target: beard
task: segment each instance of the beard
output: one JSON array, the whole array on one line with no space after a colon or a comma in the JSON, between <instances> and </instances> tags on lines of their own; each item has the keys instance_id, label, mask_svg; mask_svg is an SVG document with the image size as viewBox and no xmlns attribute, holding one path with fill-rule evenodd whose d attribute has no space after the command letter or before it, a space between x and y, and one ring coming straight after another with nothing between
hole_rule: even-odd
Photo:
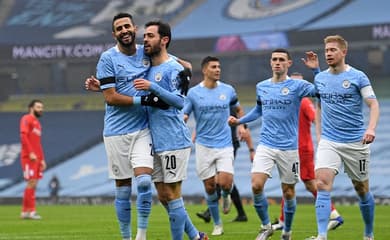
<instances>
[{"instance_id":1,"label":"beard","mask_svg":"<svg viewBox=\"0 0 390 240\"><path fill-rule=\"evenodd\" d=\"M145 51L145 54L150 57L158 56L161 52L161 47L158 45L154 46L150 46L149 48L149 51Z\"/></svg>"},{"instance_id":2,"label":"beard","mask_svg":"<svg viewBox=\"0 0 390 240\"><path fill-rule=\"evenodd\" d=\"M117 37L116 39L120 45L126 48L130 47L134 44L135 40L135 32L129 32L131 39L131 41L129 42L125 42L123 41L121 36Z\"/></svg>"},{"instance_id":3,"label":"beard","mask_svg":"<svg viewBox=\"0 0 390 240\"><path fill-rule=\"evenodd\" d=\"M38 111L34 110L33 113L36 118L40 118L42 116L43 112L42 111Z\"/></svg>"}]
</instances>

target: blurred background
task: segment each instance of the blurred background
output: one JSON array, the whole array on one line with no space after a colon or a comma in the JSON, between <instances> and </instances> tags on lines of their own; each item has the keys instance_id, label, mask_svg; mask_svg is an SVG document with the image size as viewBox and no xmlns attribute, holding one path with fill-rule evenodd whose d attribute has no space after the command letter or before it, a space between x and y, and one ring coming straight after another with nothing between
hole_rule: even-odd
<instances>
[{"instance_id":1,"label":"blurred background","mask_svg":"<svg viewBox=\"0 0 390 240\"><path fill-rule=\"evenodd\" d=\"M371 146L371 187L379 202L388 203L390 196L390 183L385 179L390 173L390 48L390 1L382 0L148 0L0 0L0 188L0 202L15 201L22 196L24 185L20 164L19 119L27 110L27 103L35 98L43 99L46 111L41 119L43 130L43 141L48 169L38 186L37 196L44 198L49 196L48 182L55 176L59 179L61 187L58 194L63 200L90 198L96 199L113 196L114 183L107 177L106 157L102 140L104 101L100 93L86 92L83 88L84 78L95 74L95 67L101 53L115 44L111 34L111 19L118 11L131 13L139 29L137 43L142 43L142 27L147 21L158 18L170 23L173 31L170 53L191 62L193 66L192 86L201 81L200 60L208 55L219 56L222 66L222 80L236 87L241 104L249 111L255 103L255 83L271 76L269 61L270 52L277 47L286 48L292 53L294 62L290 70L302 72L307 80L313 81L312 74L301 61L305 51L312 50L318 53L322 70L326 68L323 49L323 38L328 35L341 34L349 43L347 63L365 72L369 77L381 104L381 117L377 132L376 142ZM247 148L243 142L235 162L235 181L242 195L250 198L251 194L249 173L250 163ZM189 197L203 197L203 187L195 172L195 161L192 153L188 173L188 178L183 184L183 194ZM334 195L341 201L347 201L355 195L349 179L342 173L336 178ZM271 197L281 197L280 184L275 170L274 178L268 181L266 187L267 195ZM260 120L249 124L253 139L258 142ZM302 184L297 184L297 196L310 197ZM194 127L194 121L189 122L190 129Z\"/></svg>"}]
</instances>

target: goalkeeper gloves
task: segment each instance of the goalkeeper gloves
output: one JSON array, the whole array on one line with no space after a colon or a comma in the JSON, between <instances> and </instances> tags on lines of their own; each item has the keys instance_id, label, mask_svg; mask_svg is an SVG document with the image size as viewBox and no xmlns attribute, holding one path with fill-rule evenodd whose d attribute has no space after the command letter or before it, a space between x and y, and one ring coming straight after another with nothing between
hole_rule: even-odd
<instances>
[{"instance_id":1,"label":"goalkeeper gloves","mask_svg":"<svg viewBox=\"0 0 390 240\"><path fill-rule=\"evenodd\" d=\"M184 68L178 75L181 81L180 82L179 86L181 90L181 94L186 96L189 88L190 81L192 76L192 73L190 69L188 68Z\"/></svg>"},{"instance_id":2,"label":"goalkeeper gloves","mask_svg":"<svg viewBox=\"0 0 390 240\"><path fill-rule=\"evenodd\" d=\"M160 97L159 97L152 93L149 93L151 94L145 96L141 96L141 102L140 100L141 105L148 106L156 107L164 110L168 109L170 106L162 100L161 101Z\"/></svg>"}]
</instances>

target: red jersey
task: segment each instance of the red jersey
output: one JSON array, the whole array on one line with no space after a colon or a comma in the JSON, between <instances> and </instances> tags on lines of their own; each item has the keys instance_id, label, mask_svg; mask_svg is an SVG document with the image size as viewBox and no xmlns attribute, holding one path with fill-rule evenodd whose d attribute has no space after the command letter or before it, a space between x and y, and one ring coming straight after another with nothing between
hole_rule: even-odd
<instances>
[{"instance_id":1,"label":"red jersey","mask_svg":"<svg viewBox=\"0 0 390 240\"><path fill-rule=\"evenodd\" d=\"M29 155L32 151L36 155L39 162L44 160L44 155L42 146L41 141L41 125L38 119L34 116L30 114L26 114L21 118L20 125L21 150L21 155L22 163L28 160L30 160Z\"/></svg>"},{"instance_id":2,"label":"red jersey","mask_svg":"<svg viewBox=\"0 0 390 240\"><path fill-rule=\"evenodd\" d=\"M306 97L302 99L300 107L299 116L299 127L298 132L299 130L298 137L299 149L308 150L314 151L313 143L311 135L311 123L314 121L315 117L315 109L311 99Z\"/></svg>"}]
</instances>

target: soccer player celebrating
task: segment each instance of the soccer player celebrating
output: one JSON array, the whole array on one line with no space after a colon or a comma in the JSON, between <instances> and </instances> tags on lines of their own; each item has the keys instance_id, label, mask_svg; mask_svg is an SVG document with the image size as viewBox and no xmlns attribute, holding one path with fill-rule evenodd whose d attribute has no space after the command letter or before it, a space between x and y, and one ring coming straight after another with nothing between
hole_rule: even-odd
<instances>
[{"instance_id":1,"label":"soccer player celebrating","mask_svg":"<svg viewBox=\"0 0 390 240\"><path fill-rule=\"evenodd\" d=\"M152 105L156 107L164 107L160 101L153 101L154 96L144 96L134 88L133 82L136 77L145 76L150 66L149 57L145 56L143 46L135 43L136 26L131 15L126 13L120 13L114 16L112 23L112 33L117 42L116 46L109 49L102 54L97 65L97 80L92 77L85 80L86 88L92 90L101 89L106 102L106 109L103 134L109 167L109 177L115 180L115 207L122 237L125 240L131 239L131 202L132 178L135 178L137 186L137 231L136 240L146 240L146 233L152 202L151 175L153 171L153 157L151 153L151 141L145 109L142 105Z\"/></svg>"},{"instance_id":2,"label":"soccer player celebrating","mask_svg":"<svg viewBox=\"0 0 390 240\"><path fill-rule=\"evenodd\" d=\"M158 21L152 21L145 24L144 41L144 48L145 54L151 58L152 66L147 75L146 79L136 79L133 86L138 90L142 90L149 91L170 106L166 109L161 109L148 107L147 111L153 144L153 150L155 156L153 178L158 194L159 200L168 211L172 240L179 240L183 239L183 233L186 232L190 239L208 239L207 235L198 231L192 223L184 207L184 202L181 193L181 183L186 178L188 162L191 150L191 142L189 130L184 122L182 109L184 106L184 98L182 94L186 93L186 86L188 86L188 76L182 75L183 67L174 58L169 56L167 50L171 40L171 30L168 24Z\"/></svg>"},{"instance_id":3,"label":"soccer player celebrating","mask_svg":"<svg viewBox=\"0 0 390 240\"><path fill-rule=\"evenodd\" d=\"M264 191L264 186L267 180L271 175L272 168L276 165L279 172L284 201L285 201L284 210L285 220L281 239L286 240L291 240L291 229L296 207L295 185L299 179L299 165L297 145L297 139L298 115L301 99L306 96L315 96L315 90L314 85L304 80L290 79L287 74L289 68L292 64L291 56L287 50L283 49L277 49L272 52L270 63L273 74L271 78L260 82L256 85L257 105L250 112L240 119L233 117L228 117L229 124L234 125L246 123L257 119L262 115L262 124L260 132L260 140L256 152L252 167L252 187L255 209L262 223L261 229L256 239L261 240L269 239L273 232L268 213L268 203Z\"/></svg>"},{"instance_id":4,"label":"soccer player celebrating","mask_svg":"<svg viewBox=\"0 0 390 240\"><path fill-rule=\"evenodd\" d=\"M44 159L44 154L41 141L42 128L39 119L42 115L44 106L42 101L34 99L28 104L29 112L22 117L20 121L21 154L21 162L24 179L28 182L24 191L22 207L21 218L24 219L29 219L38 220L42 217L36 213L35 202L35 192L38 181L43 177L43 172L46 168L46 163Z\"/></svg>"},{"instance_id":5,"label":"soccer player celebrating","mask_svg":"<svg viewBox=\"0 0 390 240\"><path fill-rule=\"evenodd\" d=\"M224 206L224 210L226 213L230 200L230 195L233 184L233 161L234 157L231 130L226 121L230 114L230 107L234 108L238 116L244 116L243 110L239 104L236 93L233 87L219 81L221 71L219 59L215 57L208 56L202 60L201 66L203 75L203 81L199 84L189 90L184 111L186 120L193 111L196 122L196 147L195 145L197 172L204 184L206 194L207 204L212 218L214 222L214 227L212 235L223 235L223 229L222 222L219 215L218 194L216 190L217 184L221 187ZM240 131L244 132L242 125Z\"/></svg>"},{"instance_id":6,"label":"soccer player celebrating","mask_svg":"<svg viewBox=\"0 0 390 240\"><path fill-rule=\"evenodd\" d=\"M348 46L347 40L338 35L328 36L324 39L325 49L325 57L329 68L315 75L315 85L317 86L320 99L317 110L317 131L321 133L317 151L316 171L317 195L315 206L316 211L318 235L315 239L320 240L327 240L327 224L331 209L331 193L335 177L339 172L340 167L344 164L344 170L348 175L359 198L359 205L365 226L363 240L374 240L373 230L375 201L373 196L369 189L369 180L370 144L375 140L375 131L379 117L379 105L369 79L364 73L345 63ZM364 126L363 111L363 101L367 104L369 111L369 121L367 127Z\"/></svg>"},{"instance_id":7,"label":"soccer player celebrating","mask_svg":"<svg viewBox=\"0 0 390 240\"><path fill-rule=\"evenodd\" d=\"M311 134L311 125L315 120L315 109L313 104L310 98L304 97L301 102L299 113L298 136L298 147L300 171L300 177L304 184L307 190L315 197L317 196L317 191L315 181L314 158L314 148L312 139ZM338 212L332 202L331 207L332 209L330 219L328 225L328 230L333 230L337 228L343 224L344 220ZM272 224L273 230L279 230L283 229L284 219L283 209L284 207L284 201L282 197L281 209L281 213L279 218ZM310 65L313 60L311 60L317 56L311 52L307 52L308 57L304 60L306 65ZM302 74L298 72L294 72L289 76L293 79L303 79ZM316 71L317 71L317 68L313 67Z\"/></svg>"}]
</instances>

